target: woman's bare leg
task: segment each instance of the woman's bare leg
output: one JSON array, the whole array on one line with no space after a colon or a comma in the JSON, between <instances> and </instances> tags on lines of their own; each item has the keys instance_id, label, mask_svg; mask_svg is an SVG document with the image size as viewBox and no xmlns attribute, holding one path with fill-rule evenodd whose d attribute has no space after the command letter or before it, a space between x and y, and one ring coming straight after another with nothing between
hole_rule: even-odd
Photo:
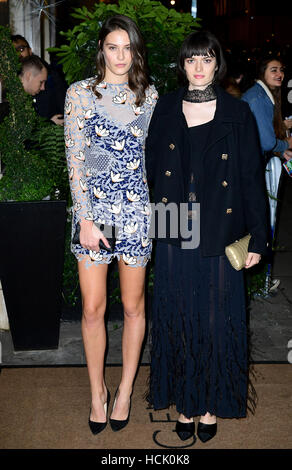
<instances>
[{"instance_id":1,"label":"woman's bare leg","mask_svg":"<svg viewBox=\"0 0 292 470\"><path fill-rule=\"evenodd\" d=\"M106 401L107 395L107 391L104 379L104 357L106 345L106 335L104 317L106 306L106 282L108 265L104 264L97 266L93 265L87 269L85 265L86 260L82 260L78 264L80 285L82 296L83 312L81 326L90 384L92 401L90 420L98 422L105 422L106 418L103 405Z\"/></svg>"},{"instance_id":2,"label":"woman's bare leg","mask_svg":"<svg viewBox=\"0 0 292 470\"><path fill-rule=\"evenodd\" d=\"M141 352L141 348L145 333L145 294L144 290L145 282L145 273L146 269L141 267L133 267L127 266L123 261L119 261L119 270L122 301L124 309L124 324L122 342L122 346L123 364L121 381L119 387L119 391L114 409L112 410L111 418L117 420L123 420L128 417L130 396L132 392L134 378L136 374Z\"/></svg>"}]
</instances>

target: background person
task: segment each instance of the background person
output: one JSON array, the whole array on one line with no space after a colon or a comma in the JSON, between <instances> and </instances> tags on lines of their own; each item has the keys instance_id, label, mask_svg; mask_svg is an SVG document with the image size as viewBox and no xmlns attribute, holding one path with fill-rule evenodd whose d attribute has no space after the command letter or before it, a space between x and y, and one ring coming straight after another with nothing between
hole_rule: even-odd
<instances>
[{"instance_id":1,"label":"background person","mask_svg":"<svg viewBox=\"0 0 292 470\"><path fill-rule=\"evenodd\" d=\"M22 60L22 66L21 71L19 77L22 83L23 87L26 92L32 96L36 95L45 88L45 83L47 79L47 70L38 56L32 55Z\"/></svg>"},{"instance_id":2,"label":"background person","mask_svg":"<svg viewBox=\"0 0 292 470\"><path fill-rule=\"evenodd\" d=\"M259 62L257 74L258 78L255 84L243 94L242 99L248 103L255 117L257 123L262 151L267 160L272 157L274 153L279 153L282 155L285 150L292 146L292 136L288 138L286 135L286 128L283 122L281 102L281 88L284 77L284 65L278 57L270 57L264 58Z\"/></svg>"},{"instance_id":3,"label":"background person","mask_svg":"<svg viewBox=\"0 0 292 470\"><path fill-rule=\"evenodd\" d=\"M239 98L242 96L243 91L243 87L247 74L245 66L241 62L237 61L238 62L229 61L227 64L227 70L226 74L221 83L221 86L229 93L233 96Z\"/></svg>"},{"instance_id":4,"label":"background person","mask_svg":"<svg viewBox=\"0 0 292 470\"><path fill-rule=\"evenodd\" d=\"M284 65L279 57L268 56L261 59L258 65L258 69L257 74L258 78L255 84L243 94L242 99L248 103L256 119L261 144L262 152L266 162L266 183L269 194L271 235L270 233L270 249L266 279L265 295L276 290L280 283L280 279L272 279L272 265L273 255L272 248L276 225L277 203L280 185L280 180L282 172L282 163L280 158L289 159L287 151L289 147L292 147L292 136L288 136L286 131L291 125L292 120L287 120L283 121L282 113L281 92L281 88L284 78Z\"/></svg>"},{"instance_id":5,"label":"background person","mask_svg":"<svg viewBox=\"0 0 292 470\"><path fill-rule=\"evenodd\" d=\"M47 80L45 86L35 97L35 107L38 114L43 117L49 119L57 125L64 125L64 117L63 119L65 98L67 88L67 84L58 71L53 66L42 59L40 59L47 70ZM12 35L11 39L16 50L19 54L20 60L22 61L33 54L28 42L22 35Z\"/></svg>"}]
</instances>

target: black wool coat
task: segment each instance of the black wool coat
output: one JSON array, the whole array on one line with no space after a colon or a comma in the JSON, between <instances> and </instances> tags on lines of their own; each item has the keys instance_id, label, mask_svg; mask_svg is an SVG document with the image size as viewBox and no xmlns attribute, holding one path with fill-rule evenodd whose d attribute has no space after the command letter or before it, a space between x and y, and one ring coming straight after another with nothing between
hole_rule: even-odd
<instances>
[{"instance_id":1,"label":"black wool coat","mask_svg":"<svg viewBox=\"0 0 292 470\"><path fill-rule=\"evenodd\" d=\"M261 153L256 123L247 103L233 97L216 85L217 103L213 124L203 156L203 166L200 184L200 248L203 256L215 256L224 254L227 245L250 233L249 251L262 254L266 253L268 234L268 210L267 195L264 176L264 164ZM182 109L182 102L185 89L181 88L159 98L150 123L145 151L148 185L153 187L154 202L166 204L188 202L191 149L187 125ZM165 242L180 245L182 240L180 236L173 238L169 237L158 239Z\"/></svg>"}]
</instances>

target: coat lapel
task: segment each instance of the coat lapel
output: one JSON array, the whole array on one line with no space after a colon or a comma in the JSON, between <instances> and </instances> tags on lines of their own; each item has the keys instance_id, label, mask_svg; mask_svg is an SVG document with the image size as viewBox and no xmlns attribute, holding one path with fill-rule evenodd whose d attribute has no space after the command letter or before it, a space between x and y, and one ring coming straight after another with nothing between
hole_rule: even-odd
<instances>
[{"instance_id":1,"label":"coat lapel","mask_svg":"<svg viewBox=\"0 0 292 470\"><path fill-rule=\"evenodd\" d=\"M231 123L215 122L217 121L215 121L210 131L210 133L208 137L208 142L205 148L205 152L207 151L220 140L222 139L232 132L232 127Z\"/></svg>"},{"instance_id":2,"label":"coat lapel","mask_svg":"<svg viewBox=\"0 0 292 470\"><path fill-rule=\"evenodd\" d=\"M223 104L223 97L221 89L218 87L216 87L217 97L217 103L216 110L214 118L214 122L208 137L208 143L206 147L205 146L205 151L209 150L212 146L232 132L232 123L233 119L232 117L232 113L233 112L229 113L230 110L226 108L226 103Z\"/></svg>"},{"instance_id":3,"label":"coat lapel","mask_svg":"<svg viewBox=\"0 0 292 470\"><path fill-rule=\"evenodd\" d=\"M171 112L171 117L173 124L175 124L176 129L174 129L175 133L176 135L178 131L179 130L183 130L188 136L188 128L186 120L182 110L182 105L183 97L185 92L185 88L178 88L176 98L173 104L173 108Z\"/></svg>"}]
</instances>

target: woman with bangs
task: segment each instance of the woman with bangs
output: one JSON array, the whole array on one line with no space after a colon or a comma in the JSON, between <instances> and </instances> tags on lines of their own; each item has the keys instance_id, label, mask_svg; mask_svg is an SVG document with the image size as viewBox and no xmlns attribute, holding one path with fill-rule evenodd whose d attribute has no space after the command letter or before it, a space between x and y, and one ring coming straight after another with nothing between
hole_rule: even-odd
<instances>
[{"instance_id":1,"label":"woman with bangs","mask_svg":"<svg viewBox=\"0 0 292 470\"><path fill-rule=\"evenodd\" d=\"M255 400L254 390L249 382L248 369L247 325L245 303L244 273L233 268L225 254L225 247L246 235L251 234L245 268L250 269L259 262L267 244L267 206L264 178L264 171L256 125L248 105L227 93L219 85L226 68L221 46L213 33L203 31L191 33L184 41L179 53L178 70L183 86L159 99L151 119L146 146L146 169L149 183L153 185L155 203L176 205L179 216L176 226L189 229L189 236L182 230L174 237L171 214L163 234L159 225L159 213L155 265L155 277L151 332L152 338L150 385L147 399L154 409L162 409L174 404L178 413L175 431L180 439L196 441L194 416L199 416L197 435L204 444L217 434L217 418L244 418L248 407L254 412ZM196 230L199 236L195 239Z\"/></svg>"},{"instance_id":2,"label":"woman with bangs","mask_svg":"<svg viewBox=\"0 0 292 470\"><path fill-rule=\"evenodd\" d=\"M65 106L65 139L70 182L73 204L72 239L72 250L78 261L79 276L83 307L82 320L82 332L91 389L91 407L88 421L91 432L98 435L106 426L110 393L106 385L104 375L104 360L106 344L106 334L104 318L106 306L106 289L108 266L114 259L118 259L121 292L124 314L124 325L122 343L123 364L121 381L116 391L110 418L110 424L113 431L120 431L128 424L134 379L136 374L145 332L144 289L146 265L151 255L151 242L148 236L150 222L149 195L145 172L144 147L148 126L157 97L155 88L149 85L143 38L135 22L125 15L116 15L107 19L101 27L98 44L96 76L73 84L68 89ZM111 226L116 236L115 246L110 245L102 226Z\"/></svg>"}]
</instances>

